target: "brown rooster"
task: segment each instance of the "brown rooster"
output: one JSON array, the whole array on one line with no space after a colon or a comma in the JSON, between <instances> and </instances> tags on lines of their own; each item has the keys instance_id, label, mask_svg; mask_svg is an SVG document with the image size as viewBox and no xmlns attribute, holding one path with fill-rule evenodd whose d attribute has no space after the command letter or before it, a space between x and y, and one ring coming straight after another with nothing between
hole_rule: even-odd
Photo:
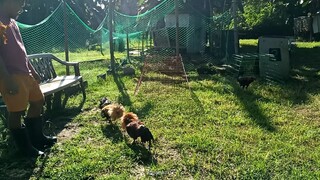
<instances>
[{"instance_id":1,"label":"brown rooster","mask_svg":"<svg viewBox=\"0 0 320 180\"><path fill-rule=\"evenodd\" d=\"M101 116L106 118L111 123L115 120L122 117L125 111L125 109L122 105L118 104L111 104L104 106L101 111Z\"/></svg>"},{"instance_id":2,"label":"brown rooster","mask_svg":"<svg viewBox=\"0 0 320 180\"><path fill-rule=\"evenodd\" d=\"M249 85L255 80L256 80L256 78L252 76L240 76L237 78L237 82L238 81L240 85L243 89L248 88Z\"/></svg>"},{"instance_id":3,"label":"brown rooster","mask_svg":"<svg viewBox=\"0 0 320 180\"><path fill-rule=\"evenodd\" d=\"M139 120L137 115L133 113L129 112L130 113L127 113L121 118L122 122L122 128L127 131L128 135L132 138L134 139L134 143L138 137L140 137L142 143L149 142L149 152L151 148L151 141L154 141L153 135L152 134L148 128Z\"/></svg>"}]
</instances>

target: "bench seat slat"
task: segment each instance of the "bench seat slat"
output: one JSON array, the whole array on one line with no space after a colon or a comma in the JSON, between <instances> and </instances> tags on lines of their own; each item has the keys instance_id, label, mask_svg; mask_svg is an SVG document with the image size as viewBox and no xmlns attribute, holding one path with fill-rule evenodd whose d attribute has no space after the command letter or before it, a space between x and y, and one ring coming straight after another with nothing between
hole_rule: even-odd
<instances>
[{"instance_id":1,"label":"bench seat slat","mask_svg":"<svg viewBox=\"0 0 320 180\"><path fill-rule=\"evenodd\" d=\"M45 96L49 95L62 90L66 88L67 87L69 87L74 84L78 82L82 79L82 76L59 76L55 78L42 84L40 84L40 87L42 91Z\"/></svg>"}]
</instances>

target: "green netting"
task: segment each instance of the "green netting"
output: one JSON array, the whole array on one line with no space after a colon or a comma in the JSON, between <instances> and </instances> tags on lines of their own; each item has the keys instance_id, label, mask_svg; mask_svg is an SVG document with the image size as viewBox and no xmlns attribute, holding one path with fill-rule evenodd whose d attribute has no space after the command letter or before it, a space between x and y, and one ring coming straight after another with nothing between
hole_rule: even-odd
<instances>
[{"instance_id":1,"label":"green netting","mask_svg":"<svg viewBox=\"0 0 320 180\"><path fill-rule=\"evenodd\" d=\"M108 58L109 53L109 16L110 12L108 12L97 29L90 28L72 9L68 4L65 10L62 2L52 14L39 23L34 25L30 25L19 23L19 25L28 54L47 52L59 54L63 57L65 46L65 26L67 30L67 37L70 54L70 59L79 60L78 56L79 52L87 52L87 59L95 59ZM113 35L114 39L115 50L122 52L126 50L126 41L128 37L130 54L135 56L143 54L143 51L148 51L155 50L162 53L168 53L167 49L175 49L176 45L176 40L175 5L174 0L163 0L160 4L144 13L136 16L129 16L116 11L112 12L114 15L113 27L114 31ZM230 34L228 30L232 20L229 10L213 17L208 17L188 4L181 1L179 5L179 10L181 13L179 17L179 46L182 52L191 53L191 54L198 53L202 54L208 50L215 55L223 56L226 54L228 47L231 43L225 43ZM64 13L66 14L66 21L65 22Z\"/></svg>"}]
</instances>

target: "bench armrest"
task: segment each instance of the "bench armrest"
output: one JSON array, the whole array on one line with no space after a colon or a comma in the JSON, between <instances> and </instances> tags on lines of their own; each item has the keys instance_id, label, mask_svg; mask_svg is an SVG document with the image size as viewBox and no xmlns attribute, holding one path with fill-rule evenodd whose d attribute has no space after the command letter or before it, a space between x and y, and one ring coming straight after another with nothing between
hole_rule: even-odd
<instances>
[{"instance_id":1,"label":"bench armrest","mask_svg":"<svg viewBox=\"0 0 320 180\"><path fill-rule=\"evenodd\" d=\"M28 58L31 59L38 59L45 58L57 61L59 63L66 66L67 67L73 66L74 67L74 71L76 76L80 76L80 74L79 63L77 62L68 62L60 59L52 54L48 53L42 53L40 54L36 54L28 55ZM69 75L68 73L67 75Z\"/></svg>"},{"instance_id":2,"label":"bench armrest","mask_svg":"<svg viewBox=\"0 0 320 180\"><path fill-rule=\"evenodd\" d=\"M52 59L60 63L61 64L62 64L68 67L72 66L74 67L74 71L76 76L80 76L80 73L79 62L70 62L64 61L52 55Z\"/></svg>"}]
</instances>

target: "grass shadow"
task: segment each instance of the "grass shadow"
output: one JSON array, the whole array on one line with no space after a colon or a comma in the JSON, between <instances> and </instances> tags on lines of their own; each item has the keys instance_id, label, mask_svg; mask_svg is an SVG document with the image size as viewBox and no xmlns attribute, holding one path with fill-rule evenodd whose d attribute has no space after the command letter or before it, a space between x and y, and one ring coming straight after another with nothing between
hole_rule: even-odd
<instances>
[{"instance_id":1,"label":"grass shadow","mask_svg":"<svg viewBox=\"0 0 320 180\"><path fill-rule=\"evenodd\" d=\"M132 104L131 98L130 97L126 90L127 90L126 86L125 85L121 79L121 76L119 74L113 73L113 77L114 81L116 84L118 89L121 94L121 97L119 97L118 102L120 102L124 105L127 106L131 106Z\"/></svg>"},{"instance_id":2,"label":"grass shadow","mask_svg":"<svg viewBox=\"0 0 320 180\"><path fill-rule=\"evenodd\" d=\"M0 167L1 165L0 172L0 179L29 179L33 174L34 169L36 166L36 159L25 158L17 156L16 153L11 151L12 152L2 153L4 152L1 153L0 162Z\"/></svg>"},{"instance_id":3,"label":"grass shadow","mask_svg":"<svg viewBox=\"0 0 320 180\"><path fill-rule=\"evenodd\" d=\"M9 135L8 139L2 138L0 141L1 146L0 147L0 179L28 179L34 174L34 170L36 167L36 159L26 158L20 156L16 150L13 140ZM70 122L75 116L79 114L79 108L68 108L64 110L57 112L52 112L44 115L44 121L49 120L51 125L50 129L44 129L44 133L47 135L55 135L59 133L64 129L66 124ZM41 164L39 171L35 174L41 174L41 170L43 170L48 159L50 153L50 149L45 151L46 156L40 160ZM3 135L3 137L10 134ZM2 123L1 126L5 126Z\"/></svg>"},{"instance_id":4,"label":"grass shadow","mask_svg":"<svg viewBox=\"0 0 320 180\"><path fill-rule=\"evenodd\" d=\"M199 99L197 95L196 95L192 89L191 87L190 94L191 98L196 104L196 105L200 108L201 112L205 112L203 105L203 104Z\"/></svg>"},{"instance_id":5,"label":"grass shadow","mask_svg":"<svg viewBox=\"0 0 320 180\"><path fill-rule=\"evenodd\" d=\"M294 47L290 53L290 77L282 84L280 84L280 91L275 93L283 93L283 96L279 97L278 101L290 101L292 104L297 105L307 102L310 98L310 94L316 94L320 93L319 78L320 80L320 54L319 47L304 47L298 46L300 47ZM243 53L258 52L253 49L258 49L257 45L243 45L241 48L241 52ZM278 86L279 84L275 82L271 82L270 85ZM270 91L274 91L271 88Z\"/></svg>"},{"instance_id":6,"label":"grass shadow","mask_svg":"<svg viewBox=\"0 0 320 180\"><path fill-rule=\"evenodd\" d=\"M147 102L142 108L137 109L133 109L134 112L138 115L140 120L142 119L149 114L150 110L151 110L155 107L154 106L151 102Z\"/></svg>"},{"instance_id":7,"label":"grass shadow","mask_svg":"<svg viewBox=\"0 0 320 180\"><path fill-rule=\"evenodd\" d=\"M105 137L109 139L114 143L119 143L123 141L123 135L119 127L115 124L110 124L106 125L102 125L101 128L101 129Z\"/></svg>"},{"instance_id":8,"label":"grass shadow","mask_svg":"<svg viewBox=\"0 0 320 180\"><path fill-rule=\"evenodd\" d=\"M258 95L247 89L245 90L240 87L231 76L227 76L227 81L232 87L232 91L237 97L240 102L244 108L249 114L250 119L257 125L261 128L266 130L270 132L273 132L277 130L275 126L272 124L271 119L266 116L260 107L259 104L257 104L256 100L263 98L262 97Z\"/></svg>"},{"instance_id":9,"label":"grass shadow","mask_svg":"<svg viewBox=\"0 0 320 180\"><path fill-rule=\"evenodd\" d=\"M137 143L130 143L129 144L128 139L124 138L126 139L126 143L129 148L134 152L135 161L139 163L140 164L145 165L149 165L153 164L153 165L158 163L157 159L153 156L153 154L149 151L148 150L144 145L136 142Z\"/></svg>"}]
</instances>

